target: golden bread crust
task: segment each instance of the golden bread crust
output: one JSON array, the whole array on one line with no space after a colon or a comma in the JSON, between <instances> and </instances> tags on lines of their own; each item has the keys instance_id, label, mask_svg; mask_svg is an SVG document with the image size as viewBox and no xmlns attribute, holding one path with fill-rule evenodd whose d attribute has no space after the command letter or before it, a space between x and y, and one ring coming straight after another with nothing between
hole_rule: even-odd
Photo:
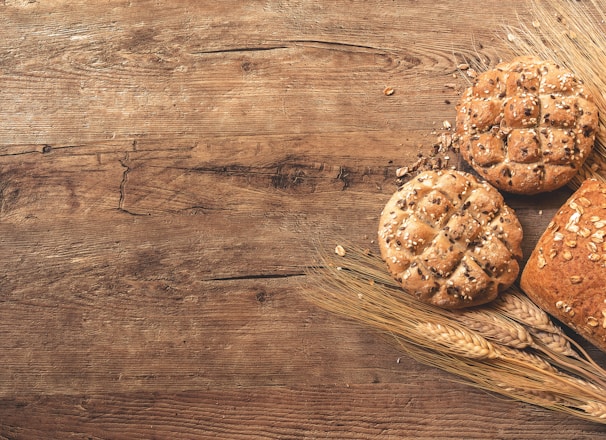
<instances>
[{"instance_id":1,"label":"golden bread crust","mask_svg":"<svg viewBox=\"0 0 606 440\"><path fill-rule=\"evenodd\" d=\"M421 174L404 185L391 197L381 214L379 230L379 243L382 255L392 275L402 286L404 290L425 302L445 308L460 308L486 303L496 298L499 292L510 286L515 280L519 272L519 261L522 256L521 246L522 230L515 213L505 204L502 196L495 188L469 174L456 171L428 171Z\"/></svg>"},{"instance_id":2,"label":"golden bread crust","mask_svg":"<svg viewBox=\"0 0 606 440\"><path fill-rule=\"evenodd\" d=\"M533 194L554 190L568 183L576 174L593 148L598 124L598 109L580 81L569 71L551 62L527 56L516 58L510 62L502 63L478 76L474 85L465 91L457 108L456 130L462 156L482 177L501 190L521 194Z\"/></svg>"},{"instance_id":3,"label":"golden bread crust","mask_svg":"<svg viewBox=\"0 0 606 440\"><path fill-rule=\"evenodd\" d=\"M588 179L581 186L558 211L539 240L523 271L521 279L521 288L536 304L606 352L606 184L594 179Z\"/></svg>"}]
</instances>

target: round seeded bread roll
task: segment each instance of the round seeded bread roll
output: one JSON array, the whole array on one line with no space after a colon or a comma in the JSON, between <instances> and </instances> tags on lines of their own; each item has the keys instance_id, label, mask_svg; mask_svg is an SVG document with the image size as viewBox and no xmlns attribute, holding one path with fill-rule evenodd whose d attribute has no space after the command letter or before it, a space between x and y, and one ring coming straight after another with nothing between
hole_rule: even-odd
<instances>
[{"instance_id":1,"label":"round seeded bread roll","mask_svg":"<svg viewBox=\"0 0 606 440\"><path fill-rule=\"evenodd\" d=\"M556 214L539 240L524 269L521 278L521 288L537 305L573 329L602 350L606 350L606 184L592 179L583 182L581 186Z\"/></svg>"},{"instance_id":2,"label":"round seeded bread roll","mask_svg":"<svg viewBox=\"0 0 606 440\"><path fill-rule=\"evenodd\" d=\"M577 172L592 149L598 124L598 110L581 82L569 71L549 61L543 61L533 57L519 57L510 62L497 65L495 69L484 72L477 77L474 85L465 91L457 108L456 131L458 135L462 157L485 179L501 190L521 194L533 194L554 190L568 183Z\"/></svg>"},{"instance_id":3,"label":"round seeded bread roll","mask_svg":"<svg viewBox=\"0 0 606 440\"><path fill-rule=\"evenodd\" d=\"M424 302L441 307L454 309L486 303L496 298L498 293L511 285L519 274L519 261L521 257L522 228L513 210L506 206L500 193L488 183L479 181L472 175L456 171L428 171L422 173L402 186L390 199L381 214L378 237L382 257L386 262L391 274L402 286L404 290Z\"/></svg>"}]
</instances>

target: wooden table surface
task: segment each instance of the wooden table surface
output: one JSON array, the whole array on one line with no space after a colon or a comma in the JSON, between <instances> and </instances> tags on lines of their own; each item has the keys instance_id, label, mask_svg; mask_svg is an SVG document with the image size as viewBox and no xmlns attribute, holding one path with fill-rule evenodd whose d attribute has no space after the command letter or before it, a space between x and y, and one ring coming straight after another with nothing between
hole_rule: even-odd
<instances>
[{"instance_id":1,"label":"wooden table surface","mask_svg":"<svg viewBox=\"0 0 606 440\"><path fill-rule=\"evenodd\" d=\"M467 81L456 69L462 62L478 69L509 57L501 26L524 18L526 2L479 1L254 1L4 0L0 8L0 438L6 439L325 439L541 439L604 438L605 427L496 396L456 382L456 377L405 357L387 337L309 304L302 293L307 268L317 262L315 248L319 242L333 248L341 237L361 246L374 246L379 211L395 189L396 168L416 163L419 154L429 156L446 120L454 123L455 104ZM543 197L506 197L518 213L525 229L525 256L570 190L565 189Z\"/></svg>"}]
</instances>

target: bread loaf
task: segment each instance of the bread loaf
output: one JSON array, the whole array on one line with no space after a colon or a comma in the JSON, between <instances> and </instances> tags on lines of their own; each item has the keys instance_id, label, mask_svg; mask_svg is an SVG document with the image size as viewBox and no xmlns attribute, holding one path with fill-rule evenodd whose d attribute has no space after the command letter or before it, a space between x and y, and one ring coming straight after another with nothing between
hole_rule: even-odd
<instances>
[{"instance_id":1,"label":"bread loaf","mask_svg":"<svg viewBox=\"0 0 606 440\"><path fill-rule=\"evenodd\" d=\"M566 184L574 177L592 149L598 124L598 110L580 80L571 72L554 63L527 56L502 63L478 76L474 85L465 91L457 108L456 130L462 156L482 177L501 190L521 194L533 194L553 190Z\"/></svg>"},{"instance_id":2,"label":"bread loaf","mask_svg":"<svg viewBox=\"0 0 606 440\"><path fill-rule=\"evenodd\" d=\"M456 171L430 171L422 173L402 186L389 200L381 215L379 229L379 244L382 256L392 275L402 286L404 290L424 302L446 308L460 308L486 303L497 297L498 293L511 285L519 273L519 261L522 256L521 246L522 230L515 213L505 204L502 196L495 188L469 174Z\"/></svg>"},{"instance_id":3,"label":"bread loaf","mask_svg":"<svg viewBox=\"0 0 606 440\"><path fill-rule=\"evenodd\" d=\"M521 279L521 288L537 305L573 329L602 350L606 350L606 184L594 179L585 181L556 214L539 240L524 269Z\"/></svg>"}]
</instances>

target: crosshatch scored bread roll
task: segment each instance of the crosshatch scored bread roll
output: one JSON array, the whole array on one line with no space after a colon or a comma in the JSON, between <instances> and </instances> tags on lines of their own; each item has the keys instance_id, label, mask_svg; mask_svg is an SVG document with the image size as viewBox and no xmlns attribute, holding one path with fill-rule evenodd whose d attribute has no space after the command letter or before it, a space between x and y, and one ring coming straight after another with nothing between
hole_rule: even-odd
<instances>
[{"instance_id":1,"label":"crosshatch scored bread roll","mask_svg":"<svg viewBox=\"0 0 606 440\"><path fill-rule=\"evenodd\" d=\"M498 64L495 68L478 75L474 85L465 91L457 108L456 131L459 137L460 149L463 158L485 179L501 190L521 194L534 194L557 189L571 180L592 150L598 125L598 110L582 84L571 72L553 63L526 56L516 58L510 62Z\"/></svg>"},{"instance_id":2,"label":"crosshatch scored bread roll","mask_svg":"<svg viewBox=\"0 0 606 440\"><path fill-rule=\"evenodd\" d=\"M585 181L556 214L539 240L523 271L521 279L521 288L537 305L573 329L601 349L606 351L606 184L593 179Z\"/></svg>"},{"instance_id":3,"label":"crosshatch scored bread roll","mask_svg":"<svg viewBox=\"0 0 606 440\"><path fill-rule=\"evenodd\" d=\"M456 171L429 171L420 174L405 184L391 197L381 214L378 237L382 258L386 261L389 271L408 293L427 303L446 308L460 308L486 303L496 298L498 293L511 285L519 274L519 261L522 256L521 246L522 236L521 226L514 212L506 205L500 193L488 183L479 181L472 175Z\"/></svg>"}]
</instances>

